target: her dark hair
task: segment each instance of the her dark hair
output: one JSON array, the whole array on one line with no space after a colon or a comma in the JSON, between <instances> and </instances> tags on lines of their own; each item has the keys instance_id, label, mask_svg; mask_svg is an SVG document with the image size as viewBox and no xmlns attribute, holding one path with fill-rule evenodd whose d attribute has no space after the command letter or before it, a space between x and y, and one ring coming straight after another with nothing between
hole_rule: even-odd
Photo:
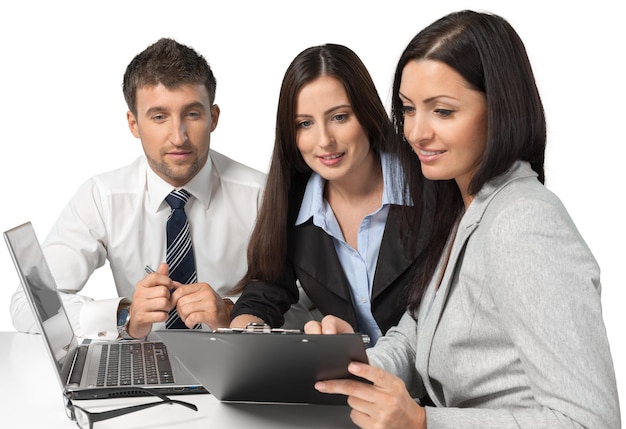
<instances>
[{"instance_id":1,"label":"her dark hair","mask_svg":"<svg viewBox=\"0 0 626 429\"><path fill-rule=\"evenodd\" d=\"M525 47L517 33L507 21L497 15L466 10L452 13L436 21L417 34L406 47L397 65L393 86L392 107L392 119L397 135L402 136L404 127L401 101L399 95L402 72L409 61L420 60L432 60L444 63L456 71L476 90L484 93L487 101L487 116L488 128L486 149L482 160L469 186L469 194L474 195L490 180L504 173L518 160L528 161L542 183L544 183L544 163L546 140L546 123L543 107ZM423 293L433 276L453 227L464 209L460 193L454 180L435 182L437 202L432 244L429 249L423 269L417 276L415 287L411 290L408 308L414 312L418 309ZM408 181L414 180L421 175L421 170L410 167L415 156L405 143L401 156Z\"/></svg>"},{"instance_id":2,"label":"her dark hair","mask_svg":"<svg viewBox=\"0 0 626 429\"><path fill-rule=\"evenodd\" d=\"M296 56L286 70L280 91L276 120L275 141L262 204L248 247L248 266L247 273L234 288L233 292L240 292L252 281L276 282L283 273L286 264L288 241L287 226L295 224L298 208L289 212L290 199L301 201L303 191L311 172L301 155L296 144L296 111L298 95L303 86L322 76L334 77L343 84L354 113L369 139L371 149L378 155L386 146L386 142L393 131L390 119L379 97L374 83L366 67L355 53L344 45L327 44L308 48Z\"/></svg>"}]
</instances>

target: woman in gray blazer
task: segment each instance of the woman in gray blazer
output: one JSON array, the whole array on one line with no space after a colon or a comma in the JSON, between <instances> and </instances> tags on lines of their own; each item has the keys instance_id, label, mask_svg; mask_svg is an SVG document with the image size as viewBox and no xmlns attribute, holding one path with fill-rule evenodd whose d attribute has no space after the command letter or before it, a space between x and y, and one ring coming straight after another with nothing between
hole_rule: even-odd
<instances>
[{"instance_id":1,"label":"woman in gray blazer","mask_svg":"<svg viewBox=\"0 0 626 429\"><path fill-rule=\"evenodd\" d=\"M546 126L543 108L525 48L514 29L501 16L465 11L445 16L416 35L399 59L394 82L392 114L396 128L408 143L407 156L419 158L420 170L406 170L410 180L431 179L437 186L437 221L423 269L413 283L407 311L396 328L391 328L368 353L371 365L352 363L349 371L372 382L367 384L352 380L332 380L316 383L318 391L348 395L354 423L362 427L407 428L619 428L621 424L615 376L601 309L599 267L560 200L543 185ZM339 318L327 317L320 323L307 323L307 332L350 332L349 326ZM434 406L425 406L412 399L427 394Z\"/></svg>"}]
</instances>

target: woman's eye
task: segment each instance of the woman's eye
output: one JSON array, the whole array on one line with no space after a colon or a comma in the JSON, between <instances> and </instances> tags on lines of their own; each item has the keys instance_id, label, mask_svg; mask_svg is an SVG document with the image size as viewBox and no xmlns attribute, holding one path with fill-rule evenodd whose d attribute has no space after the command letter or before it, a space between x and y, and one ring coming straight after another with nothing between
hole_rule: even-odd
<instances>
[{"instance_id":1,"label":"woman's eye","mask_svg":"<svg viewBox=\"0 0 626 429\"><path fill-rule=\"evenodd\" d=\"M415 112L415 108L411 106L402 106L402 107L401 111L404 116L409 115Z\"/></svg>"},{"instance_id":2,"label":"woman's eye","mask_svg":"<svg viewBox=\"0 0 626 429\"><path fill-rule=\"evenodd\" d=\"M305 120L297 123L297 128L306 128L311 126L312 122L308 120Z\"/></svg>"},{"instance_id":3,"label":"woman's eye","mask_svg":"<svg viewBox=\"0 0 626 429\"><path fill-rule=\"evenodd\" d=\"M448 109L444 109L438 108L440 109L435 109L435 113L439 116L443 118L446 118L452 115L453 114L453 110Z\"/></svg>"},{"instance_id":4,"label":"woman's eye","mask_svg":"<svg viewBox=\"0 0 626 429\"><path fill-rule=\"evenodd\" d=\"M348 114L337 114L333 116L333 120L340 122L347 120L348 116Z\"/></svg>"}]
</instances>

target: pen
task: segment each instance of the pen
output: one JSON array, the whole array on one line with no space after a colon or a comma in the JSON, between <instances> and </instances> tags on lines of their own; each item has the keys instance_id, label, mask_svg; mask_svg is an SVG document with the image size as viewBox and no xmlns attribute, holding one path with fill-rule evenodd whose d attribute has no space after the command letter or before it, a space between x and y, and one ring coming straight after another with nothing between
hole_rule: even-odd
<instances>
[{"instance_id":1,"label":"pen","mask_svg":"<svg viewBox=\"0 0 626 429\"><path fill-rule=\"evenodd\" d=\"M149 265L145 265L144 269L147 274L153 273L155 272ZM173 293L175 289L170 289L170 293Z\"/></svg>"}]
</instances>

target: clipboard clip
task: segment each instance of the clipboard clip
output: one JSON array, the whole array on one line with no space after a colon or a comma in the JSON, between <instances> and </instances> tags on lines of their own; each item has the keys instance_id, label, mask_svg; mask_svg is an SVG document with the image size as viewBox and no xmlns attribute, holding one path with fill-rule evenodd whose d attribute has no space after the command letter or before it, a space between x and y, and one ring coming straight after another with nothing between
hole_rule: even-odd
<instances>
[{"instance_id":1,"label":"clipboard clip","mask_svg":"<svg viewBox=\"0 0 626 429\"><path fill-rule=\"evenodd\" d=\"M298 329L271 328L271 326L265 323L254 322L250 322L245 328L219 328L214 332L225 333L245 333L268 334L300 334L303 332ZM370 337L366 334L361 334L362 340L366 347L370 345Z\"/></svg>"},{"instance_id":2,"label":"clipboard clip","mask_svg":"<svg viewBox=\"0 0 626 429\"><path fill-rule=\"evenodd\" d=\"M244 328L218 328L216 332L227 333L246 333L269 334L298 334L303 333L298 329L294 329L272 328L268 324L255 322L251 322Z\"/></svg>"}]
</instances>

